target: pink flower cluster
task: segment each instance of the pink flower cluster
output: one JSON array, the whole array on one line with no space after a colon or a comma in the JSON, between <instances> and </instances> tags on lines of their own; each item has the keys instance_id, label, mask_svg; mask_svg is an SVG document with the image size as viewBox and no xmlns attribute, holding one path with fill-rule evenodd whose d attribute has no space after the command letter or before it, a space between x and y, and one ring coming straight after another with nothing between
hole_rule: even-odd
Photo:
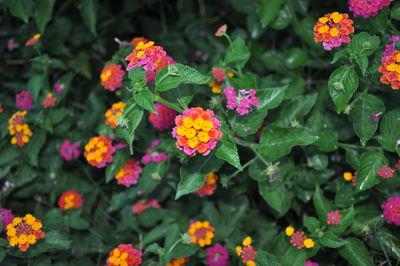
<instances>
[{"instance_id":1,"label":"pink flower cluster","mask_svg":"<svg viewBox=\"0 0 400 266\"><path fill-rule=\"evenodd\" d=\"M16 107L25 110L30 110L32 107L32 96L30 92L28 91L22 91L22 92L16 95Z\"/></svg>"},{"instance_id":2,"label":"pink flower cluster","mask_svg":"<svg viewBox=\"0 0 400 266\"><path fill-rule=\"evenodd\" d=\"M175 118L177 114L173 109L160 103L155 103L155 108L158 114L157 114L150 112L149 118L148 118L151 123L152 123L153 127L159 130L160 131L162 131L171 127L174 123Z\"/></svg>"},{"instance_id":3,"label":"pink flower cluster","mask_svg":"<svg viewBox=\"0 0 400 266\"><path fill-rule=\"evenodd\" d=\"M328 213L327 214L327 224L331 224L335 225L339 224L341 219L341 215L338 210L334 210L336 211L332 211Z\"/></svg>"},{"instance_id":4,"label":"pink flower cluster","mask_svg":"<svg viewBox=\"0 0 400 266\"><path fill-rule=\"evenodd\" d=\"M379 176L386 179L391 178L392 178L395 172L393 169L384 165L377 171L377 172Z\"/></svg>"},{"instance_id":5,"label":"pink flower cluster","mask_svg":"<svg viewBox=\"0 0 400 266\"><path fill-rule=\"evenodd\" d=\"M307 260L306 259L305 266L319 266L319 264L315 262L310 261L312 260Z\"/></svg>"},{"instance_id":6,"label":"pink flower cluster","mask_svg":"<svg viewBox=\"0 0 400 266\"><path fill-rule=\"evenodd\" d=\"M136 185L138 182L139 176L142 172L142 168L139 166L139 162L132 159L129 159L123 168L120 169L115 176L119 184L129 187L132 185Z\"/></svg>"},{"instance_id":7,"label":"pink flower cluster","mask_svg":"<svg viewBox=\"0 0 400 266\"><path fill-rule=\"evenodd\" d=\"M66 139L60 147L60 154L62 158L68 161L78 158L80 154L79 148L80 146L79 142L76 142L72 144L69 139Z\"/></svg>"},{"instance_id":8,"label":"pink flower cluster","mask_svg":"<svg viewBox=\"0 0 400 266\"><path fill-rule=\"evenodd\" d=\"M133 214L140 214L145 210L148 208L155 208L159 209L161 207L156 199L149 199L145 201L143 200L142 200L138 202L131 207L131 210Z\"/></svg>"},{"instance_id":9,"label":"pink flower cluster","mask_svg":"<svg viewBox=\"0 0 400 266\"><path fill-rule=\"evenodd\" d=\"M386 202L380 206L384 210L383 214L384 217L388 223L392 223L396 225L400 225L400 196L393 196L389 198L388 198Z\"/></svg>"},{"instance_id":10,"label":"pink flower cluster","mask_svg":"<svg viewBox=\"0 0 400 266\"><path fill-rule=\"evenodd\" d=\"M386 6L390 5L391 0L349 0L349 10L352 11L355 17L360 17L367 18L372 16L376 16L381 9Z\"/></svg>"},{"instance_id":11,"label":"pink flower cluster","mask_svg":"<svg viewBox=\"0 0 400 266\"><path fill-rule=\"evenodd\" d=\"M63 91L63 87L60 83L59 81L58 81L54 83L53 86L54 89L57 94L61 94Z\"/></svg>"},{"instance_id":12,"label":"pink flower cluster","mask_svg":"<svg viewBox=\"0 0 400 266\"><path fill-rule=\"evenodd\" d=\"M146 165L152 162L157 163L164 161L168 159L168 154L166 153L159 153L155 151L154 152L154 148L158 146L160 144L160 140L153 140L150 147L146 149L146 154L142 157L141 162Z\"/></svg>"},{"instance_id":13,"label":"pink flower cluster","mask_svg":"<svg viewBox=\"0 0 400 266\"><path fill-rule=\"evenodd\" d=\"M209 266L228 266L229 252L228 254L227 248L222 246L222 245L218 243L210 247L208 247L205 251L205 252L207 256L206 260Z\"/></svg>"},{"instance_id":14,"label":"pink flower cluster","mask_svg":"<svg viewBox=\"0 0 400 266\"><path fill-rule=\"evenodd\" d=\"M239 94L237 95L233 87L229 86L224 89L224 93L227 99L227 103L226 107L231 110L232 110L236 108L236 112L240 115L242 116L247 114L252 110L252 106L258 106L259 104L259 99L255 96L257 92L253 89L247 91L243 89L239 90Z\"/></svg>"},{"instance_id":15,"label":"pink flower cluster","mask_svg":"<svg viewBox=\"0 0 400 266\"><path fill-rule=\"evenodd\" d=\"M11 210L1 208L0 211L0 218L3 225L3 226L2 230L5 231L7 230L7 225L11 223L13 221L14 217Z\"/></svg>"}]
</instances>

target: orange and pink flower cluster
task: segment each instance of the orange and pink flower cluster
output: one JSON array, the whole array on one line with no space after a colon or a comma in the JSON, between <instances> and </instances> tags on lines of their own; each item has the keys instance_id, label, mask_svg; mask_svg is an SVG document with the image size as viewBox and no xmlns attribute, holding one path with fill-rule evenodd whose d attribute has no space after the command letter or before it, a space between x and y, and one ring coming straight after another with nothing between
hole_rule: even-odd
<instances>
[{"instance_id":1,"label":"orange and pink flower cluster","mask_svg":"<svg viewBox=\"0 0 400 266\"><path fill-rule=\"evenodd\" d=\"M125 74L125 71L121 69L121 65L113 64L107 65L109 66L104 67L100 75L101 84L105 89L110 91L114 91L122 86L122 81Z\"/></svg>"},{"instance_id":2,"label":"orange and pink flower cluster","mask_svg":"<svg viewBox=\"0 0 400 266\"><path fill-rule=\"evenodd\" d=\"M178 149L183 150L187 155L192 156L196 155L197 152L204 156L209 154L216 146L218 141L222 136L222 132L220 130L221 122L214 116L214 112L210 110L204 110L200 106L195 108L191 108L184 111L183 115L178 115L175 119L176 126L173 129L173 137L177 139L176 145Z\"/></svg>"},{"instance_id":3,"label":"orange and pink flower cluster","mask_svg":"<svg viewBox=\"0 0 400 266\"><path fill-rule=\"evenodd\" d=\"M203 197L207 195L212 195L217 188L218 175L212 172L213 173L211 173L207 175L205 183L199 190L195 191L195 193L199 195L201 197Z\"/></svg>"},{"instance_id":4,"label":"orange and pink flower cluster","mask_svg":"<svg viewBox=\"0 0 400 266\"><path fill-rule=\"evenodd\" d=\"M74 190L70 190L63 193L60 197L58 202L59 208L63 211L73 208L77 209L81 207L83 203L83 198L78 192Z\"/></svg>"},{"instance_id":5,"label":"orange and pink flower cluster","mask_svg":"<svg viewBox=\"0 0 400 266\"><path fill-rule=\"evenodd\" d=\"M125 103L123 102L116 102L118 103L114 103L111 108L110 108L106 111L105 115L106 121L105 119L105 124L110 126L112 128L116 128L117 126L119 117L121 117L123 112L124 106L125 108Z\"/></svg>"},{"instance_id":6,"label":"orange and pink flower cluster","mask_svg":"<svg viewBox=\"0 0 400 266\"><path fill-rule=\"evenodd\" d=\"M129 63L126 69L128 71L135 67L143 66L144 70L149 71L155 71L158 63L162 58L166 56L166 52L164 50L161 46L155 46L153 41L146 42L139 41L133 50L131 54L130 54L125 58Z\"/></svg>"},{"instance_id":7,"label":"orange and pink flower cluster","mask_svg":"<svg viewBox=\"0 0 400 266\"><path fill-rule=\"evenodd\" d=\"M330 50L333 48L338 47L342 45L342 43L349 43L351 39L350 39L349 35L354 32L353 22L347 14L342 14L337 12L333 12L325 15L325 16L320 18L314 27L314 42L322 42L323 46L325 50Z\"/></svg>"},{"instance_id":8,"label":"orange and pink flower cluster","mask_svg":"<svg viewBox=\"0 0 400 266\"><path fill-rule=\"evenodd\" d=\"M138 183L139 176L142 172L142 168L139 166L139 162L132 159L129 159L123 168L122 168L116 173L115 178L117 179L118 183L127 187L129 187Z\"/></svg>"},{"instance_id":9,"label":"orange and pink flower cluster","mask_svg":"<svg viewBox=\"0 0 400 266\"><path fill-rule=\"evenodd\" d=\"M104 136L100 135L95 137L92 137L85 146L85 150L84 155L88 162L93 166L100 168L105 167L107 163L111 163L113 160L113 155L116 149L112 145L112 141Z\"/></svg>"},{"instance_id":10,"label":"orange and pink flower cluster","mask_svg":"<svg viewBox=\"0 0 400 266\"><path fill-rule=\"evenodd\" d=\"M119 247L113 249L109 254L109 256L106 262L107 266L137 266L141 264L142 260L142 252L139 250L133 248L132 244L121 244L117 246Z\"/></svg>"}]
</instances>

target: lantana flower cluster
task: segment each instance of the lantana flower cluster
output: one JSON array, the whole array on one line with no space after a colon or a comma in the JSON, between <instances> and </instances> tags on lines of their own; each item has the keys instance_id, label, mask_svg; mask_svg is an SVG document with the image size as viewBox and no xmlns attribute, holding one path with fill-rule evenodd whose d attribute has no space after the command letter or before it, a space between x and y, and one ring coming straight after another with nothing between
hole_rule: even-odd
<instances>
[{"instance_id":1,"label":"lantana flower cluster","mask_svg":"<svg viewBox=\"0 0 400 266\"><path fill-rule=\"evenodd\" d=\"M147 200L142 200L138 202L131 207L131 210L133 214L140 214L145 210L149 208L154 208L158 209L161 207L156 199L149 199Z\"/></svg>"},{"instance_id":2,"label":"lantana flower cluster","mask_svg":"<svg viewBox=\"0 0 400 266\"><path fill-rule=\"evenodd\" d=\"M340 223L341 219L341 215L338 210L334 210L336 211L332 211L328 213L327 214L327 224L336 225L338 225Z\"/></svg>"},{"instance_id":3,"label":"lantana flower cluster","mask_svg":"<svg viewBox=\"0 0 400 266\"><path fill-rule=\"evenodd\" d=\"M353 22L347 14L341 14L337 12L333 12L325 15L325 16L318 19L318 21L314 27L314 42L322 42L323 46L325 50L330 50L333 48L338 47L342 45L342 43L349 43L351 39L350 39L349 35L354 32Z\"/></svg>"},{"instance_id":4,"label":"lantana flower cluster","mask_svg":"<svg viewBox=\"0 0 400 266\"><path fill-rule=\"evenodd\" d=\"M104 136L100 135L95 137L92 137L85 146L85 150L84 155L88 162L93 166L100 168L105 167L107 163L111 163L113 160L113 155L116 149L112 145L112 141Z\"/></svg>"},{"instance_id":5,"label":"lantana flower cluster","mask_svg":"<svg viewBox=\"0 0 400 266\"><path fill-rule=\"evenodd\" d=\"M285 233L286 235L291 237L290 239L290 243L299 250L303 249L304 247L308 249L314 247L315 244L314 241L306 236L305 235L304 231L295 231L294 227L290 226L289 226L285 229Z\"/></svg>"},{"instance_id":6,"label":"lantana flower cluster","mask_svg":"<svg viewBox=\"0 0 400 266\"><path fill-rule=\"evenodd\" d=\"M30 110L32 107L32 96L30 92L28 91L22 91L16 95L16 107L20 109L26 110Z\"/></svg>"},{"instance_id":7,"label":"lantana flower cluster","mask_svg":"<svg viewBox=\"0 0 400 266\"><path fill-rule=\"evenodd\" d=\"M222 246L222 245L218 243L214 245L205 249L206 256L207 254L206 260L209 266L228 266L229 254L227 248Z\"/></svg>"},{"instance_id":8,"label":"lantana flower cluster","mask_svg":"<svg viewBox=\"0 0 400 266\"><path fill-rule=\"evenodd\" d=\"M11 141L12 144L16 144L20 147L24 146L25 144L29 142L31 135L32 137L32 132L29 127L28 123L24 123L25 121L25 116L27 115L27 111L18 111L12 115L8 122L9 124L8 129L11 136L12 136Z\"/></svg>"},{"instance_id":9,"label":"lantana flower cluster","mask_svg":"<svg viewBox=\"0 0 400 266\"><path fill-rule=\"evenodd\" d=\"M175 118L177 114L176 111L169 107L160 103L155 103L154 105L157 112L157 114L150 112L149 116L149 120L153 126L155 128L159 130L160 131L162 131L171 127L174 123Z\"/></svg>"},{"instance_id":10,"label":"lantana flower cluster","mask_svg":"<svg viewBox=\"0 0 400 266\"><path fill-rule=\"evenodd\" d=\"M42 103L43 107L47 108L52 107L54 107L56 105L57 99L58 98L54 97L53 93L48 92L45 98Z\"/></svg>"},{"instance_id":11,"label":"lantana flower cluster","mask_svg":"<svg viewBox=\"0 0 400 266\"><path fill-rule=\"evenodd\" d=\"M129 187L138 183L139 176L142 172L142 168L139 166L139 162L132 159L129 159L125 165L115 174L115 178L117 179L118 183L127 187Z\"/></svg>"},{"instance_id":12,"label":"lantana flower cluster","mask_svg":"<svg viewBox=\"0 0 400 266\"><path fill-rule=\"evenodd\" d=\"M204 156L209 154L216 146L218 140L222 137L222 133L219 129L222 123L214 116L214 112L210 110L204 110L200 107L195 108L191 108L184 111L183 115L178 115L175 119L176 126L173 129L173 137L177 139L176 145L178 149L183 150L187 155L192 156L196 155L197 152Z\"/></svg>"},{"instance_id":13,"label":"lantana flower cluster","mask_svg":"<svg viewBox=\"0 0 400 266\"><path fill-rule=\"evenodd\" d=\"M110 126L112 128L116 128L118 123L118 119L122 116L123 110L126 104L123 102L116 102L118 103L114 103L111 108L110 108L106 111L105 115L106 121L105 119L105 124Z\"/></svg>"},{"instance_id":14,"label":"lantana flower cluster","mask_svg":"<svg viewBox=\"0 0 400 266\"><path fill-rule=\"evenodd\" d=\"M153 40L146 43L140 41L135 47L132 52L125 58L129 63L126 69L128 71L135 67L143 66L144 70L148 71L152 71L156 70L157 65L155 64L161 59L166 56L166 52L164 50L161 46L155 46Z\"/></svg>"},{"instance_id":15,"label":"lantana flower cluster","mask_svg":"<svg viewBox=\"0 0 400 266\"><path fill-rule=\"evenodd\" d=\"M214 172L211 173L207 175L205 183L199 190L195 191L195 193L201 197L203 197L207 195L212 195L217 188L218 174L217 176Z\"/></svg>"},{"instance_id":16,"label":"lantana flower cluster","mask_svg":"<svg viewBox=\"0 0 400 266\"><path fill-rule=\"evenodd\" d=\"M231 86L224 88L224 93L226 97L227 101L227 103L226 107L231 110L237 109L236 110L236 111L240 116L246 115L251 111L253 107L255 107L259 105L259 99L254 95L256 95L256 91L254 89L246 90L243 89L239 90L238 94L236 94L235 89Z\"/></svg>"},{"instance_id":17,"label":"lantana flower cluster","mask_svg":"<svg viewBox=\"0 0 400 266\"><path fill-rule=\"evenodd\" d=\"M225 71L225 70L221 68L213 67L212 70L212 74L215 79L215 81L209 83L208 86L211 87L212 91L212 93L214 93L218 94L222 92L222 84L223 82L226 78L226 73L230 78L234 77L234 73L230 71Z\"/></svg>"},{"instance_id":18,"label":"lantana flower cluster","mask_svg":"<svg viewBox=\"0 0 400 266\"><path fill-rule=\"evenodd\" d=\"M382 75L380 81L384 84L390 84L393 90L398 90L400 86L400 51L395 50L395 44L386 45L386 48L381 60L381 65L378 70ZM398 41L398 38L393 39Z\"/></svg>"},{"instance_id":19,"label":"lantana flower cluster","mask_svg":"<svg viewBox=\"0 0 400 266\"><path fill-rule=\"evenodd\" d=\"M11 223L7 225L7 239L12 247L17 245L22 252L26 252L30 246L36 243L38 239L43 239L45 234L41 229L42 225L41 221L30 214L27 214L23 217L15 217Z\"/></svg>"},{"instance_id":20,"label":"lantana flower cluster","mask_svg":"<svg viewBox=\"0 0 400 266\"><path fill-rule=\"evenodd\" d=\"M381 205L381 207L383 210L383 216L389 224L390 223L400 226L400 196L393 196L389 198L388 198L386 202Z\"/></svg>"},{"instance_id":21,"label":"lantana flower cluster","mask_svg":"<svg viewBox=\"0 0 400 266\"><path fill-rule=\"evenodd\" d=\"M32 37L27 41L26 40L25 46L32 46L37 43L38 39L39 40L41 36L41 34L36 34Z\"/></svg>"},{"instance_id":22,"label":"lantana flower cluster","mask_svg":"<svg viewBox=\"0 0 400 266\"><path fill-rule=\"evenodd\" d=\"M68 139L66 139L62 144L60 147L60 154L62 158L68 161L78 158L80 154L80 149L79 151L80 145L80 143L79 142L71 143L72 142Z\"/></svg>"},{"instance_id":23,"label":"lantana flower cluster","mask_svg":"<svg viewBox=\"0 0 400 266\"><path fill-rule=\"evenodd\" d=\"M150 147L146 149L146 154L142 157L141 162L146 165L152 162L157 163L159 163L168 159L168 154L164 152L162 152L160 153L155 150L158 145L160 144L160 140L153 140Z\"/></svg>"},{"instance_id":24,"label":"lantana flower cluster","mask_svg":"<svg viewBox=\"0 0 400 266\"><path fill-rule=\"evenodd\" d=\"M83 202L83 198L78 192L74 190L70 190L63 193L60 197L58 201L58 204L61 211L64 211L72 208L77 209L78 209L82 206Z\"/></svg>"},{"instance_id":25,"label":"lantana flower cluster","mask_svg":"<svg viewBox=\"0 0 400 266\"><path fill-rule=\"evenodd\" d=\"M367 18L372 16L376 16L381 9L386 6L389 6L391 1L389 0L349 0L349 10L352 11L355 17L360 17Z\"/></svg>"},{"instance_id":26,"label":"lantana flower cluster","mask_svg":"<svg viewBox=\"0 0 400 266\"><path fill-rule=\"evenodd\" d=\"M190 235L192 243L197 244L201 247L207 246L212 244L212 241L214 237L214 234L215 228L211 226L209 222L207 221L194 221L189 224L188 234Z\"/></svg>"},{"instance_id":27,"label":"lantana flower cluster","mask_svg":"<svg viewBox=\"0 0 400 266\"><path fill-rule=\"evenodd\" d=\"M386 179L392 178L395 172L393 169L384 165L382 165L380 169L377 172L378 175L383 178Z\"/></svg>"},{"instance_id":28,"label":"lantana flower cluster","mask_svg":"<svg viewBox=\"0 0 400 266\"><path fill-rule=\"evenodd\" d=\"M356 186L357 174L357 172L352 173L350 172L344 172L343 175L343 179L346 181L352 181L352 186Z\"/></svg>"},{"instance_id":29,"label":"lantana flower cluster","mask_svg":"<svg viewBox=\"0 0 400 266\"><path fill-rule=\"evenodd\" d=\"M109 256L106 262L107 266L138 266L141 264L142 260L142 252L139 250L133 248L132 244L121 244L117 246L119 247L113 249L109 254Z\"/></svg>"},{"instance_id":30,"label":"lantana flower cluster","mask_svg":"<svg viewBox=\"0 0 400 266\"><path fill-rule=\"evenodd\" d=\"M242 245L243 246L238 246L235 248L236 250L237 255L241 257L243 263L248 266L256 266L255 258L256 254L256 252L252 245L252 238L249 236L248 236L243 240Z\"/></svg>"},{"instance_id":31,"label":"lantana flower cluster","mask_svg":"<svg viewBox=\"0 0 400 266\"><path fill-rule=\"evenodd\" d=\"M105 66L101 72L100 76L101 84L105 89L110 91L114 91L122 86L122 81L124 77L125 73L125 71L121 69L122 66L118 64L110 64L106 66Z\"/></svg>"}]
</instances>

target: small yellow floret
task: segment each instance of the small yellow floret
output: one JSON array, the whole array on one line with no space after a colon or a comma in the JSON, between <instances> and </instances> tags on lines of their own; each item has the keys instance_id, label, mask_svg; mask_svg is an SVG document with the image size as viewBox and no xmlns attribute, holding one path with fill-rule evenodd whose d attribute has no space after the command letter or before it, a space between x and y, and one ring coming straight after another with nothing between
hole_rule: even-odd
<instances>
[{"instance_id":1,"label":"small yellow floret","mask_svg":"<svg viewBox=\"0 0 400 266\"><path fill-rule=\"evenodd\" d=\"M311 238L307 238L303 243L306 248L310 248L314 247L315 243L314 242Z\"/></svg>"},{"instance_id":2,"label":"small yellow floret","mask_svg":"<svg viewBox=\"0 0 400 266\"><path fill-rule=\"evenodd\" d=\"M343 178L347 181L351 181L353 176L352 177L352 173L350 172L344 172L343 174Z\"/></svg>"},{"instance_id":3,"label":"small yellow floret","mask_svg":"<svg viewBox=\"0 0 400 266\"><path fill-rule=\"evenodd\" d=\"M288 226L287 228L286 226L285 233L288 237L289 236L293 235L293 234L295 231L294 227L290 226Z\"/></svg>"}]
</instances>

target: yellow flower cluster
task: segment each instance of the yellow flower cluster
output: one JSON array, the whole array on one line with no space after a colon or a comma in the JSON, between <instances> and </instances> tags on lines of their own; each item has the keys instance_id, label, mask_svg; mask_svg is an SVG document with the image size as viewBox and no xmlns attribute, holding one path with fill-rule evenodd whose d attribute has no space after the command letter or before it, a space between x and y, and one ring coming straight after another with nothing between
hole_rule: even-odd
<instances>
[{"instance_id":1,"label":"yellow flower cluster","mask_svg":"<svg viewBox=\"0 0 400 266\"><path fill-rule=\"evenodd\" d=\"M27 111L17 111L17 112L13 114L9 121L8 120L9 125L8 129L11 136L12 136L11 141L12 144L16 144L20 147L29 142L30 137L32 136L32 132L29 127L28 123L23 123L27 114Z\"/></svg>"},{"instance_id":2,"label":"yellow flower cluster","mask_svg":"<svg viewBox=\"0 0 400 266\"><path fill-rule=\"evenodd\" d=\"M238 256L241 256L242 260L243 263L247 266L256 266L256 262L253 260L255 260L256 252L252 246L251 247L252 242L252 238L249 236L248 236L243 240L242 245L243 246L236 246L236 248L235 249Z\"/></svg>"},{"instance_id":3,"label":"yellow flower cluster","mask_svg":"<svg viewBox=\"0 0 400 266\"><path fill-rule=\"evenodd\" d=\"M106 120L105 123L113 128L115 128L117 127L118 119L122 116L123 108L125 107L125 103L123 102L116 102L118 103L114 103L111 108L106 111L105 116Z\"/></svg>"},{"instance_id":4,"label":"yellow flower cluster","mask_svg":"<svg viewBox=\"0 0 400 266\"><path fill-rule=\"evenodd\" d=\"M187 139L187 145L192 149L196 147L199 143L199 141L206 143L209 141L210 137L208 133L214 126L213 122L212 122L208 120L204 120L203 118L199 117L194 120L193 121L190 117L186 117L181 121L183 122L183 126L178 127L177 130L177 134L180 136L185 136Z\"/></svg>"},{"instance_id":5,"label":"yellow flower cluster","mask_svg":"<svg viewBox=\"0 0 400 266\"><path fill-rule=\"evenodd\" d=\"M188 228L188 233L191 237L191 242L197 244L201 247L203 247L207 245L211 245L212 241L214 237L214 227L212 227L208 221L200 222L201 221L196 221L190 225L189 230Z\"/></svg>"},{"instance_id":6,"label":"yellow flower cluster","mask_svg":"<svg viewBox=\"0 0 400 266\"><path fill-rule=\"evenodd\" d=\"M7 238L9 242L10 246L15 247L14 246L18 245L21 251L26 251L29 247L29 245L35 244L38 239L44 238L44 233L45 232L41 231L42 225L41 221L36 218L30 214L26 214L23 218L19 217L15 217L11 223L7 225Z\"/></svg>"},{"instance_id":7,"label":"yellow flower cluster","mask_svg":"<svg viewBox=\"0 0 400 266\"><path fill-rule=\"evenodd\" d=\"M126 261L129 255L128 252L123 252L121 253L117 248L113 250L113 252L112 256L109 257L109 262L115 265L128 266L128 264Z\"/></svg>"}]
</instances>

